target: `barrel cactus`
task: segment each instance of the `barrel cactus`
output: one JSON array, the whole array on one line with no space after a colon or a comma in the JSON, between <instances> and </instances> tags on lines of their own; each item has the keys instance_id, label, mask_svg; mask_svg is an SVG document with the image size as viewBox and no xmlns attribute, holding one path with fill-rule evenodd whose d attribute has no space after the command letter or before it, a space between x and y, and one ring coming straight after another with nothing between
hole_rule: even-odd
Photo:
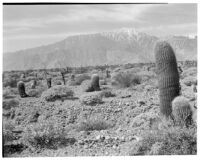
<instances>
[{"instance_id":1,"label":"barrel cactus","mask_svg":"<svg viewBox=\"0 0 201 160\"><path fill-rule=\"evenodd\" d=\"M99 78L98 74L93 74L91 79L91 83L89 87L87 88L86 92L98 91L102 90L100 88L99 82Z\"/></svg>"},{"instance_id":2,"label":"barrel cactus","mask_svg":"<svg viewBox=\"0 0 201 160\"><path fill-rule=\"evenodd\" d=\"M24 98L28 96L25 91L25 86L24 82L21 81L20 80L17 84L18 91L20 95L21 98Z\"/></svg>"},{"instance_id":3,"label":"barrel cactus","mask_svg":"<svg viewBox=\"0 0 201 160\"><path fill-rule=\"evenodd\" d=\"M51 80L53 80L49 77L46 79L48 88L51 88Z\"/></svg>"},{"instance_id":4,"label":"barrel cactus","mask_svg":"<svg viewBox=\"0 0 201 160\"><path fill-rule=\"evenodd\" d=\"M172 110L171 103L174 98L178 96L179 96L180 92L179 73L178 73L176 57L174 52L172 48L169 43L165 42L166 41L161 41L156 44L154 52L155 52L156 67L157 71L158 81L159 94L160 100L160 110L161 114L168 118L171 116Z\"/></svg>"},{"instance_id":5,"label":"barrel cactus","mask_svg":"<svg viewBox=\"0 0 201 160\"><path fill-rule=\"evenodd\" d=\"M179 96L175 98L172 102L172 113L175 123L181 126L187 126L191 124L193 120L192 119L193 112L190 105L188 100L184 97L183 96Z\"/></svg>"}]
</instances>

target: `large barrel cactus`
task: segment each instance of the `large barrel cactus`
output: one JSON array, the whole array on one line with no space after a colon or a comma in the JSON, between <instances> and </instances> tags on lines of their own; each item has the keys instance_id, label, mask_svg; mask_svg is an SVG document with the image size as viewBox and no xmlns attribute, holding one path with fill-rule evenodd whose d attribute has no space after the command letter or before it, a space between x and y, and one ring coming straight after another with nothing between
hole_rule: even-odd
<instances>
[{"instance_id":1,"label":"large barrel cactus","mask_svg":"<svg viewBox=\"0 0 201 160\"><path fill-rule=\"evenodd\" d=\"M175 97L179 96L180 92L179 74L178 71L177 67L177 63L174 51L173 50L169 43L168 43L164 41L160 41L162 42L158 42L155 47L155 53L156 65L158 80L159 93L160 101L160 110L162 114L163 115L167 117L171 116L172 110L171 102Z\"/></svg>"},{"instance_id":2,"label":"large barrel cactus","mask_svg":"<svg viewBox=\"0 0 201 160\"><path fill-rule=\"evenodd\" d=\"M25 91L25 86L24 82L21 81L20 80L17 84L18 91L20 95L21 98L24 98L28 96Z\"/></svg>"},{"instance_id":3,"label":"large barrel cactus","mask_svg":"<svg viewBox=\"0 0 201 160\"><path fill-rule=\"evenodd\" d=\"M99 82L99 78L98 74L93 74L91 79L91 83L89 87L87 88L86 92L100 91L101 90L100 87Z\"/></svg>"}]
</instances>

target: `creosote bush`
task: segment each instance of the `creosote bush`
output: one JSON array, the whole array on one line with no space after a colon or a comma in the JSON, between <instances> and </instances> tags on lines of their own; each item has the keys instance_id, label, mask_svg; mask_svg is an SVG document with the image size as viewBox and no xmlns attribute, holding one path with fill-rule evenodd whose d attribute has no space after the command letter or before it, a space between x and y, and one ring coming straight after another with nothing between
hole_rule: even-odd
<instances>
[{"instance_id":1,"label":"creosote bush","mask_svg":"<svg viewBox=\"0 0 201 160\"><path fill-rule=\"evenodd\" d=\"M63 127L61 125L57 125L55 122L45 121L40 121L42 122L38 123L31 124L26 127L22 136L22 143L30 148L39 149L46 148L51 149L55 149L65 141L65 136Z\"/></svg>"},{"instance_id":2,"label":"creosote bush","mask_svg":"<svg viewBox=\"0 0 201 160\"><path fill-rule=\"evenodd\" d=\"M41 98L47 101L53 101L60 100L64 100L69 98L69 99L73 97L74 93L71 89L66 86L62 86L58 85L57 86L53 86L53 87L47 90L42 93Z\"/></svg>"},{"instance_id":3,"label":"creosote bush","mask_svg":"<svg viewBox=\"0 0 201 160\"><path fill-rule=\"evenodd\" d=\"M126 88L131 86L135 86L136 85L141 84L141 77L136 74L131 73L127 72L121 72L114 74L112 77L112 85L116 86L120 88Z\"/></svg>"},{"instance_id":4,"label":"creosote bush","mask_svg":"<svg viewBox=\"0 0 201 160\"><path fill-rule=\"evenodd\" d=\"M130 152L130 155L193 155L197 154L197 143L196 132L196 128L193 127L191 128L171 127L168 128L160 130L151 130L145 131L143 135L142 136L142 140L138 142L136 142L134 146Z\"/></svg>"},{"instance_id":5,"label":"creosote bush","mask_svg":"<svg viewBox=\"0 0 201 160\"><path fill-rule=\"evenodd\" d=\"M90 118L86 120L79 123L77 129L79 131L86 131L101 130L105 130L112 127L112 124L102 119L101 119Z\"/></svg>"},{"instance_id":6,"label":"creosote bush","mask_svg":"<svg viewBox=\"0 0 201 160\"><path fill-rule=\"evenodd\" d=\"M102 99L102 95L101 97L100 92L94 92L92 93L88 93L81 96L80 99L81 103L87 105L91 105L92 106L98 104L102 104L103 103Z\"/></svg>"},{"instance_id":7,"label":"creosote bush","mask_svg":"<svg viewBox=\"0 0 201 160\"><path fill-rule=\"evenodd\" d=\"M88 74L82 74L78 76L75 78L75 83L73 84L77 85L81 85L82 82L91 78L90 77Z\"/></svg>"}]
</instances>

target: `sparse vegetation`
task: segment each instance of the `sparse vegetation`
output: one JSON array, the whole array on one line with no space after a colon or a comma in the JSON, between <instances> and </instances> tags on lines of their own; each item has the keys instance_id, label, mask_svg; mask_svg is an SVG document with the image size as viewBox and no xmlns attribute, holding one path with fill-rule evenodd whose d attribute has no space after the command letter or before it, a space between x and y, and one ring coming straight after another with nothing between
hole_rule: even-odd
<instances>
[{"instance_id":1,"label":"sparse vegetation","mask_svg":"<svg viewBox=\"0 0 201 160\"><path fill-rule=\"evenodd\" d=\"M3 75L6 82L8 77L15 77L18 83L21 73L26 73L23 83L26 89L27 98L20 98L17 85L3 87L3 128L2 132L3 140L3 157L9 157L46 156L80 156L84 155L88 156L123 155L192 155L197 154L197 137L196 133L197 125L196 92L193 88L196 83L189 87L182 82L187 78L196 79L197 71L195 67L192 68L194 74L191 74L188 67L182 66L183 71L181 80L182 94L188 98L172 105L171 104L173 119L167 119L160 115L160 103L158 89L159 87L156 75L154 72L155 68L148 70L147 67L153 64L128 64L122 65L87 67L83 68L84 73L76 74L83 72L74 67L72 76L69 74L65 76L66 85L57 85L57 82L62 82L62 78L60 74L60 69L46 69L49 75L44 76L44 70L38 70L27 73L26 71L7 72ZM97 82L94 86L102 90L91 92L85 92L89 86L93 86L91 77L92 73L98 73L100 86ZM37 72L37 85L32 87L32 79ZM48 88L46 78L51 75L51 88ZM109 69L111 77L106 78L107 74L105 68ZM192 116L189 110L189 102L192 110ZM189 112L193 122L188 120ZM188 109L182 110L185 105Z\"/></svg>"},{"instance_id":2,"label":"sparse vegetation","mask_svg":"<svg viewBox=\"0 0 201 160\"><path fill-rule=\"evenodd\" d=\"M130 155L180 155L193 155L197 154L197 146L196 133L196 129L194 128L186 129L188 128L183 128L177 127L179 128L174 127L170 127L165 129L159 130L155 130L147 131L143 134L142 138L139 142L135 143L131 151L130 150Z\"/></svg>"},{"instance_id":3,"label":"sparse vegetation","mask_svg":"<svg viewBox=\"0 0 201 160\"><path fill-rule=\"evenodd\" d=\"M112 127L112 124L105 121L105 120L93 118L89 118L91 119L88 119L84 121L80 122L77 128L78 131L91 131L96 130L100 131L101 130L105 130Z\"/></svg>"},{"instance_id":4,"label":"sparse vegetation","mask_svg":"<svg viewBox=\"0 0 201 160\"><path fill-rule=\"evenodd\" d=\"M118 73L113 75L112 78L112 85L122 88L126 88L131 86L135 86L136 85L141 84L141 77L136 74L124 72L118 72Z\"/></svg>"}]
</instances>

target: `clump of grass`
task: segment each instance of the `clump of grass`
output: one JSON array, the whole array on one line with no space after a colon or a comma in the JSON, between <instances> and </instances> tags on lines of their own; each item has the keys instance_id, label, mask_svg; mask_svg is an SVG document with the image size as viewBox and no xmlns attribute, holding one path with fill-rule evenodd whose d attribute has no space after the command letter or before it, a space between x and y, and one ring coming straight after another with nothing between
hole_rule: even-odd
<instances>
[{"instance_id":1,"label":"clump of grass","mask_svg":"<svg viewBox=\"0 0 201 160\"><path fill-rule=\"evenodd\" d=\"M8 110L12 108L18 107L19 105L19 101L16 99L7 99L3 101L3 109Z\"/></svg>"},{"instance_id":2,"label":"clump of grass","mask_svg":"<svg viewBox=\"0 0 201 160\"><path fill-rule=\"evenodd\" d=\"M89 105L92 106L98 104L102 104L103 103L102 98L102 97L98 91L98 93L96 92L91 92L93 93L88 93L81 96L80 99L81 103L85 105Z\"/></svg>"},{"instance_id":3,"label":"clump of grass","mask_svg":"<svg viewBox=\"0 0 201 160\"><path fill-rule=\"evenodd\" d=\"M88 118L90 119L88 119L84 121L80 122L77 128L78 131L86 131L101 130L105 130L112 127L112 124L102 119Z\"/></svg>"},{"instance_id":4,"label":"clump of grass","mask_svg":"<svg viewBox=\"0 0 201 160\"><path fill-rule=\"evenodd\" d=\"M109 90L104 90L100 92L100 96L103 97L107 98L110 97L115 97L116 95Z\"/></svg>"},{"instance_id":5,"label":"clump of grass","mask_svg":"<svg viewBox=\"0 0 201 160\"><path fill-rule=\"evenodd\" d=\"M66 99L71 98L73 97L74 93L71 89L65 86L56 85L58 86L54 86L46 91L42 93L41 98L47 101L51 101L62 100Z\"/></svg>"},{"instance_id":6,"label":"clump of grass","mask_svg":"<svg viewBox=\"0 0 201 160\"><path fill-rule=\"evenodd\" d=\"M120 88L126 88L131 86L135 86L136 85L141 84L141 77L139 75L127 72L121 72L114 74L112 77L112 85L116 86Z\"/></svg>"}]
</instances>

